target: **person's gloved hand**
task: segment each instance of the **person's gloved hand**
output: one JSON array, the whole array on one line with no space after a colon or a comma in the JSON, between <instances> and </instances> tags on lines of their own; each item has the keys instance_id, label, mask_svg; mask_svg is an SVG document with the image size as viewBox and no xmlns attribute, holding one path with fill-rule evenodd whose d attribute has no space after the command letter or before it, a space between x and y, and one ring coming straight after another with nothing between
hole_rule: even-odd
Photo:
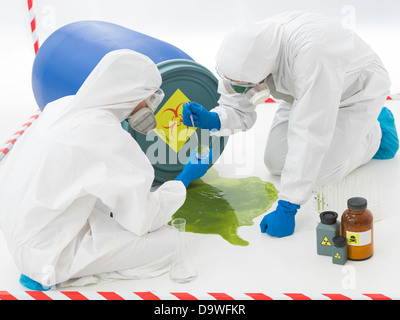
<instances>
[{"instance_id":1,"label":"person's gloved hand","mask_svg":"<svg viewBox=\"0 0 400 320\"><path fill-rule=\"evenodd\" d=\"M212 160L212 148L210 148L209 156L208 158L199 160L196 156L196 150L192 151L188 161L185 165L182 171L175 179L176 180L182 181L186 188L187 188L189 184L193 181L202 177L207 171Z\"/></svg>"},{"instance_id":2,"label":"person's gloved hand","mask_svg":"<svg viewBox=\"0 0 400 320\"><path fill-rule=\"evenodd\" d=\"M293 204L287 201L279 200L276 210L266 215L262 220L260 224L261 232L266 233L272 236L281 237L288 236L294 233L295 225L295 216L297 212L300 207L300 205Z\"/></svg>"},{"instance_id":3,"label":"person's gloved hand","mask_svg":"<svg viewBox=\"0 0 400 320\"><path fill-rule=\"evenodd\" d=\"M193 102L186 102L183 106L183 110L182 114L183 118L183 124L187 126L192 127L193 125L191 120L190 115L192 115L194 124L195 126L203 129L214 130L220 130L221 126L219 116L217 113L209 111L201 105L197 103Z\"/></svg>"}]
</instances>

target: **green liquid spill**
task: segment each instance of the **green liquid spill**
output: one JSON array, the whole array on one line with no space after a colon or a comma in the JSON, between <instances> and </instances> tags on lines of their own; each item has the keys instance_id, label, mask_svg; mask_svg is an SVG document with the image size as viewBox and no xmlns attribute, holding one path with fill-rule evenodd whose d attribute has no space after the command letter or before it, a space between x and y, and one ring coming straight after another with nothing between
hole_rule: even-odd
<instances>
[{"instance_id":1,"label":"green liquid spill","mask_svg":"<svg viewBox=\"0 0 400 320\"><path fill-rule=\"evenodd\" d=\"M172 218L184 218L186 221L186 231L189 232L205 234L217 234L233 245L246 246L250 243L238 236L237 231L240 226L253 226L253 219L270 209L273 204L278 198L278 191L272 183L263 181L257 177L239 178L223 178L219 176L216 169L212 168L201 179L193 182L187 190L187 195L186 200L182 207L174 214Z\"/></svg>"}]
</instances>

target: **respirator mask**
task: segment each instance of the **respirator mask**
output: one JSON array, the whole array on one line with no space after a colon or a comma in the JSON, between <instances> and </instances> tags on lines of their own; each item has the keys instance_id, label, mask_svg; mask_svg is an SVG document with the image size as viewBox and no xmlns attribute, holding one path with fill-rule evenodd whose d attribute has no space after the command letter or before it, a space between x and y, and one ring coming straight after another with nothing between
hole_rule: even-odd
<instances>
[{"instance_id":1,"label":"respirator mask","mask_svg":"<svg viewBox=\"0 0 400 320\"><path fill-rule=\"evenodd\" d=\"M228 94L237 94L246 95L249 100L253 105L257 105L262 103L266 101L270 96L270 92L269 88L266 83L266 79L259 83L255 83L236 81L229 79L222 75L222 73L217 69L218 75L222 78L223 84L223 90Z\"/></svg>"},{"instance_id":2,"label":"respirator mask","mask_svg":"<svg viewBox=\"0 0 400 320\"><path fill-rule=\"evenodd\" d=\"M164 97L164 93L162 89L158 89L154 94L145 100L147 106L137 111L127 119L130 126L136 131L145 135L157 127L157 122L154 113L155 111L162 101Z\"/></svg>"}]
</instances>

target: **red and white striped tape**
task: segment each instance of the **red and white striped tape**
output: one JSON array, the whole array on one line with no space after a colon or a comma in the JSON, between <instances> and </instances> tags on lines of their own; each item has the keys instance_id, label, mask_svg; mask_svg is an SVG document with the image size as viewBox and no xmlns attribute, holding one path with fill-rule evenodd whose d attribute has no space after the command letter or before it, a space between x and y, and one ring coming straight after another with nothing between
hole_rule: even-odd
<instances>
[{"instance_id":1,"label":"red and white striped tape","mask_svg":"<svg viewBox=\"0 0 400 320\"><path fill-rule=\"evenodd\" d=\"M22 135L30 126L35 120L37 120L41 112L38 110L34 115L30 117L28 121L22 125L22 126L10 139L6 141L4 145L0 147L0 162L12 148L17 141ZM36 55L39 49L39 41L37 32L36 27L36 17L34 9L33 0L27 0L27 4L28 8L30 25L35 55Z\"/></svg>"},{"instance_id":2,"label":"red and white striped tape","mask_svg":"<svg viewBox=\"0 0 400 320\"><path fill-rule=\"evenodd\" d=\"M9 140L5 142L5 144L1 147L0 148L0 159L1 161L12 148L17 141L22 135L32 124L39 117L40 111L37 111L37 113L30 117L28 121L22 125L22 127L16 132L14 134Z\"/></svg>"},{"instance_id":3,"label":"red and white striped tape","mask_svg":"<svg viewBox=\"0 0 400 320\"><path fill-rule=\"evenodd\" d=\"M390 95L387 97L387 100L400 100L400 93L394 93Z\"/></svg>"},{"instance_id":4,"label":"red and white striped tape","mask_svg":"<svg viewBox=\"0 0 400 320\"><path fill-rule=\"evenodd\" d=\"M28 10L29 15L31 32L35 55L38 52L39 48L39 41L38 34L36 29L37 25L36 20L36 16L33 4L33 0L27 0Z\"/></svg>"},{"instance_id":5,"label":"red and white striped tape","mask_svg":"<svg viewBox=\"0 0 400 320\"><path fill-rule=\"evenodd\" d=\"M235 293L207 292L201 294L185 292L158 292L154 291L140 292L115 292L93 291L66 291L51 290L47 291L0 291L0 300L213 300L217 301L238 300L399 300L399 295L392 296L387 294L371 293L348 294L334 293L309 294L299 293L280 293L276 294L260 293Z\"/></svg>"},{"instance_id":6,"label":"red and white striped tape","mask_svg":"<svg viewBox=\"0 0 400 320\"><path fill-rule=\"evenodd\" d=\"M388 96L386 100L400 100L400 93L393 93ZM267 103L276 103L276 102L273 98L269 98L264 102Z\"/></svg>"}]
</instances>

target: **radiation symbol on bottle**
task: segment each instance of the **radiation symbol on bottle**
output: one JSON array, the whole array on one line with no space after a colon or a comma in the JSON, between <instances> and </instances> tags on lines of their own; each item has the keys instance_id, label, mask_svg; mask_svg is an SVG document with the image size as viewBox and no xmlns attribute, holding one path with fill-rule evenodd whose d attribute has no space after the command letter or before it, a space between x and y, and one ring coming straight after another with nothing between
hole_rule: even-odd
<instances>
[{"instance_id":1,"label":"radiation symbol on bottle","mask_svg":"<svg viewBox=\"0 0 400 320\"><path fill-rule=\"evenodd\" d=\"M339 259L341 259L341 255L340 257L339 253L336 253L334 257L334 258Z\"/></svg>"},{"instance_id":2,"label":"radiation symbol on bottle","mask_svg":"<svg viewBox=\"0 0 400 320\"><path fill-rule=\"evenodd\" d=\"M331 246L331 244L326 236L325 236L321 243L322 245Z\"/></svg>"},{"instance_id":3,"label":"radiation symbol on bottle","mask_svg":"<svg viewBox=\"0 0 400 320\"><path fill-rule=\"evenodd\" d=\"M174 93L157 113L155 117L157 121L157 128L153 131L160 137L177 153L182 147L194 132L196 128L188 127L183 124L182 113L184 103L190 101L179 88Z\"/></svg>"}]
</instances>

